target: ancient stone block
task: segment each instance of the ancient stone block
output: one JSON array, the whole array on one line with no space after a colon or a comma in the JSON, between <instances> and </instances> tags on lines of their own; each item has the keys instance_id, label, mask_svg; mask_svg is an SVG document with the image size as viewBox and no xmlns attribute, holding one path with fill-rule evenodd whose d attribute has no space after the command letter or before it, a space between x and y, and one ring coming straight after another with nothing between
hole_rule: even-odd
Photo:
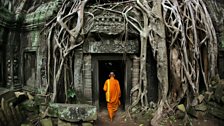
<instances>
[{"instance_id":1,"label":"ancient stone block","mask_svg":"<svg viewBox=\"0 0 224 126\"><path fill-rule=\"evenodd\" d=\"M67 104L53 103L49 105L48 116L54 117L58 117L59 119L71 122L88 121L92 121L97 119L97 113L96 106L94 106L86 104Z\"/></svg>"},{"instance_id":2,"label":"ancient stone block","mask_svg":"<svg viewBox=\"0 0 224 126\"><path fill-rule=\"evenodd\" d=\"M29 123L27 124L23 123L25 124L21 124L21 126L31 126L33 125Z\"/></svg>"},{"instance_id":3,"label":"ancient stone block","mask_svg":"<svg viewBox=\"0 0 224 126\"><path fill-rule=\"evenodd\" d=\"M83 48L83 52L86 53L126 53L124 52L132 54L134 53L138 53L139 51L139 49L138 40L128 40L128 43L125 43L119 40L115 39L107 39L109 40L99 41L89 41L88 43L84 43Z\"/></svg>"},{"instance_id":4,"label":"ancient stone block","mask_svg":"<svg viewBox=\"0 0 224 126\"><path fill-rule=\"evenodd\" d=\"M223 107L219 105L216 103L212 102L208 102L207 105L208 109L208 113L220 119L224 119L224 111Z\"/></svg>"},{"instance_id":5,"label":"ancient stone block","mask_svg":"<svg viewBox=\"0 0 224 126\"><path fill-rule=\"evenodd\" d=\"M53 126L52 121L51 119L47 118L48 119L44 119L40 120L41 125L44 126Z\"/></svg>"},{"instance_id":6,"label":"ancient stone block","mask_svg":"<svg viewBox=\"0 0 224 126\"><path fill-rule=\"evenodd\" d=\"M207 106L203 103L200 104L196 106L195 105L195 110L200 111L206 111L207 110Z\"/></svg>"},{"instance_id":7,"label":"ancient stone block","mask_svg":"<svg viewBox=\"0 0 224 126\"><path fill-rule=\"evenodd\" d=\"M63 121L59 119L58 120L58 126L72 126L71 123Z\"/></svg>"}]
</instances>

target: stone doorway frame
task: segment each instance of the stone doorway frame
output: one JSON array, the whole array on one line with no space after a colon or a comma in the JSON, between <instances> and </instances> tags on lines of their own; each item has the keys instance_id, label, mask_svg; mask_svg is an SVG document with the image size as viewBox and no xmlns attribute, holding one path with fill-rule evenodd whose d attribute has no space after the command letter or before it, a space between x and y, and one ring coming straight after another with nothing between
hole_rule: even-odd
<instances>
[{"instance_id":1,"label":"stone doorway frame","mask_svg":"<svg viewBox=\"0 0 224 126\"><path fill-rule=\"evenodd\" d=\"M22 65L21 70L21 77L22 87L27 87L29 89L34 90L36 87L38 83L37 80L38 82L38 77L37 73L38 69L37 67L38 63L37 59L38 60L37 56L38 58L38 51L37 47L29 47L25 49L24 49L21 56L21 67ZM36 60L35 65L35 75L36 73L35 78L35 82L30 88L29 85L26 85L25 74L26 70L25 72L25 55L30 54L30 53L35 54L35 62Z\"/></svg>"},{"instance_id":2,"label":"stone doorway frame","mask_svg":"<svg viewBox=\"0 0 224 126\"><path fill-rule=\"evenodd\" d=\"M93 103L96 107L97 106L98 111L100 110L99 101L99 68L99 61L105 60L119 60L124 61L124 59L123 55L113 55L109 54L107 55L93 55L92 58L92 83L93 99ZM132 62L130 58L130 56L126 55L125 67L124 80L124 95L125 105L124 109L127 110L127 109L130 104L130 98L131 82L131 72Z\"/></svg>"}]
</instances>

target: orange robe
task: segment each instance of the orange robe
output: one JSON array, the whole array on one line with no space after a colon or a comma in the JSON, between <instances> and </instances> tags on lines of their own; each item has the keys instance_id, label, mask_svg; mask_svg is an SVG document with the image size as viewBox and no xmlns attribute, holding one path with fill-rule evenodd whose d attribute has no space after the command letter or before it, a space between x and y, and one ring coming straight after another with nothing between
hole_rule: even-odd
<instances>
[{"instance_id":1,"label":"orange robe","mask_svg":"<svg viewBox=\"0 0 224 126\"><path fill-rule=\"evenodd\" d=\"M121 95L120 87L119 82L118 80L114 79L114 77L111 77L111 78L105 81L104 88L103 88L105 92L109 91L108 94L109 92L109 97L110 101L108 102L107 100L107 104L108 112L111 122L116 112L117 111L120 104L120 100L119 99ZM110 87L108 86L109 84L110 86Z\"/></svg>"}]
</instances>

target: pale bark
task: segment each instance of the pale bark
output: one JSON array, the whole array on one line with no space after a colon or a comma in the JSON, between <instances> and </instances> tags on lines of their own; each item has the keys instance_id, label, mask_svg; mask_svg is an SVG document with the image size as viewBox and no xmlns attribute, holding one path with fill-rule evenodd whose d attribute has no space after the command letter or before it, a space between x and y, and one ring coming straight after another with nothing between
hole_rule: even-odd
<instances>
[{"instance_id":1,"label":"pale bark","mask_svg":"<svg viewBox=\"0 0 224 126\"><path fill-rule=\"evenodd\" d=\"M88 0L86 0L80 1L82 0L73 1L65 0L56 17L47 24L47 27L51 26L48 32L48 88L51 82L51 78L53 81L53 95L51 101L53 102L56 100L57 94L58 83L61 78L64 82L64 86L66 99L65 101L67 101L67 93L68 85L73 85L71 84L75 82L69 81L68 83L69 73L71 72L67 72L66 68L65 69L65 64L67 64L70 58L69 54L76 48L81 45L83 44L84 40L80 42L77 41L77 39L83 26L84 10L84 8ZM53 70L51 70L50 67L51 63L51 59L53 59L54 60L53 65ZM69 62L70 65L66 65L66 67L71 67L73 63ZM52 44L54 48L52 54L51 52ZM53 76L52 79L50 73L53 71ZM76 20L76 25L75 22L71 22L71 20ZM64 73L62 76L61 74L63 69ZM77 17L75 17L75 14L77 14ZM71 71L72 69L73 68L68 69ZM75 23L75 27L73 27L74 25ZM69 9L69 11L66 10Z\"/></svg>"}]
</instances>

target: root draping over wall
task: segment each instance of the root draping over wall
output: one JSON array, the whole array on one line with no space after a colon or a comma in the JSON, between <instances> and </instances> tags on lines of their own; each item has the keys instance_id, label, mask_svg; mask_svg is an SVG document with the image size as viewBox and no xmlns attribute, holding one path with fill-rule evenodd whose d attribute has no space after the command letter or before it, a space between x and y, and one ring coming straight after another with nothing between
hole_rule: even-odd
<instances>
[{"instance_id":1,"label":"root draping over wall","mask_svg":"<svg viewBox=\"0 0 224 126\"><path fill-rule=\"evenodd\" d=\"M65 102L67 102L67 95L68 85L71 86L74 84L72 67L74 63L73 62L74 53L73 50L79 46L84 42L84 40L79 38L80 36L81 38L80 32L82 31L83 23L84 11L84 7L87 1L87 0L82 1L80 0L75 1L65 0L57 13L56 17L47 24L48 46L48 86L46 90L48 90L49 85L52 83L53 85L53 92L52 101L55 101L57 94L58 90L59 90L63 87L64 87L65 97ZM63 85L59 84L63 83Z\"/></svg>"},{"instance_id":2,"label":"root draping over wall","mask_svg":"<svg viewBox=\"0 0 224 126\"><path fill-rule=\"evenodd\" d=\"M90 2L94 5L86 5L88 0L64 0L62 5L54 19L53 19L46 25L46 29L48 37L48 86L53 85L53 92L52 101L55 101L56 96L59 89L58 86L63 86L66 94L68 87L73 85L75 81L73 78L73 60L74 50L84 42L85 42L83 35L88 33L94 23L94 17L96 10L107 12L120 14L124 18L125 30L123 32L125 36L125 40L126 42L130 29L134 29L139 35L141 46L139 59L140 65L139 81L131 90L131 94L129 95L135 94L135 98L131 98L132 102L128 110L131 112L133 107L138 106L143 110L147 110L149 107L149 102L147 96L147 86L153 85L147 82L147 74L151 71L146 71L146 65L147 51L152 51L157 62L157 68L158 88L159 95L158 102L158 107L155 115L151 122L152 124L156 125L159 118L161 118L164 108L173 109L183 98L186 102L186 106L191 106L195 99L200 94L200 90L209 90L209 80L217 74L217 42L214 28L211 19L204 3L202 0L139 0L121 1L106 3ZM89 29L84 34L83 25ZM84 15L91 17L89 20L85 20ZM147 50L148 43L152 48L152 50ZM85 7L90 8L90 12L85 11Z\"/></svg>"}]
</instances>

